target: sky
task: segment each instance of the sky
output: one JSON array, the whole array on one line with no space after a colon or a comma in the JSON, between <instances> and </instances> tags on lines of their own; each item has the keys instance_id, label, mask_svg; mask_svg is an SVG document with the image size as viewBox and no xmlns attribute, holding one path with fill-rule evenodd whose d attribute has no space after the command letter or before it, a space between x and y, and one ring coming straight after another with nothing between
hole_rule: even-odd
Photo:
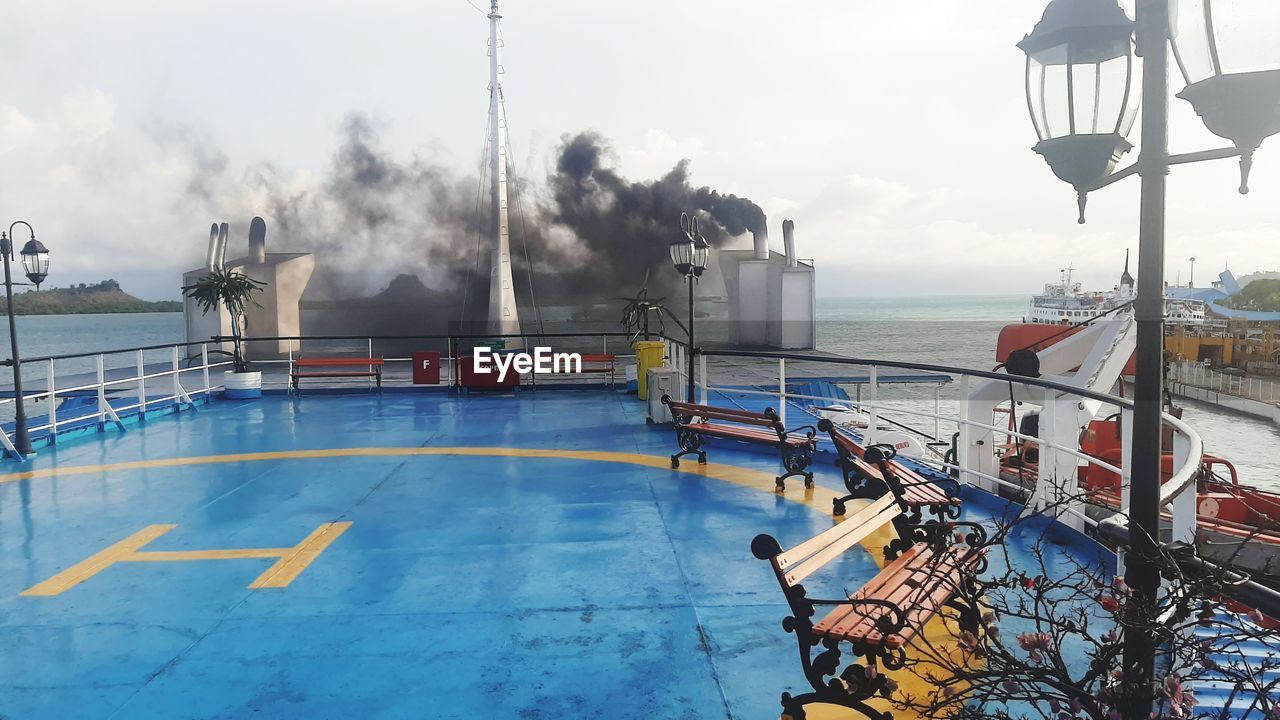
<instances>
[{"instance_id":1,"label":"sky","mask_svg":"<svg viewBox=\"0 0 1280 720\"><path fill-rule=\"evenodd\" d=\"M503 0L504 83L514 165L536 187L549 170L562 135L592 129L610 140L619 173L636 180L656 178L687 157L696 183L752 198L767 211L774 244L780 247L782 219L795 219L799 255L817 259L819 296L1033 293L1070 263L1087 289L1114 286L1127 248L1136 250L1138 183L1131 179L1091 196L1088 225L1076 225L1074 190L1055 178L1032 148L1036 141L1023 94L1024 58L1015 45L1038 21L1043 4L1018 0L892 2L888 0L649 0L628 3L575 0ZM201 265L211 221L231 222L233 254L244 244L250 217L265 213L268 193L302 193L324 181L345 120L354 112L369 117L386 152L474 175L481 160L488 100L487 19L469 0L261 0L10 1L0 51L0 221L28 220L52 253L52 286L114 278L147 300L177 298L181 272ZM1228 265L1237 275L1280 267L1280 138L1272 138L1259 153L1249 197L1237 194L1238 170L1232 160L1175 168L1170 180L1166 275L1186 283L1193 255L1198 286ZM379 256L369 238L356 238L334 263L348 263L375 288L403 269L403 261ZM1173 152L1221 147L1184 101L1172 101ZM279 239L268 232L268 250L305 250L305 238Z\"/></svg>"}]
</instances>

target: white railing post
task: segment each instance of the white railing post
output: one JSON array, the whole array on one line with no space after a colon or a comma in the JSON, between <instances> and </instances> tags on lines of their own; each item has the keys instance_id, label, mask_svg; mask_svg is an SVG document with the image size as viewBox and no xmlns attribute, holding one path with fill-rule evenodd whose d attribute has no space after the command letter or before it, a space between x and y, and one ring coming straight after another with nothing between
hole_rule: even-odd
<instances>
[{"instance_id":1,"label":"white railing post","mask_svg":"<svg viewBox=\"0 0 1280 720\"><path fill-rule=\"evenodd\" d=\"M878 366L872 365L870 369L868 389L870 397L870 402L871 406L868 413L868 424L864 440L866 445L870 445L875 443L875 437L878 431Z\"/></svg>"},{"instance_id":2,"label":"white railing post","mask_svg":"<svg viewBox=\"0 0 1280 720\"><path fill-rule=\"evenodd\" d=\"M207 399L211 390L208 353L208 343L202 343L201 348L201 360L203 375L203 384Z\"/></svg>"},{"instance_id":3,"label":"white railing post","mask_svg":"<svg viewBox=\"0 0 1280 720\"><path fill-rule=\"evenodd\" d=\"M787 407L786 384L786 360L781 358L778 361L779 385L779 419L785 428L787 421Z\"/></svg>"},{"instance_id":4,"label":"white railing post","mask_svg":"<svg viewBox=\"0 0 1280 720\"><path fill-rule=\"evenodd\" d=\"M1172 522L1172 541L1194 544L1197 524L1197 482L1192 482L1171 502ZM1173 438L1173 466L1174 472L1185 466L1190 459L1190 444L1188 438L1175 431Z\"/></svg>"},{"instance_id":5,"label":"white railing post","mask_svg":"<svg viewBox=\"0 0 1280 720\"><path fill-rule=\"evenodd\" d=\"M941 441L940 432L940 396L941 384L934 384L934 405L934 430L933 434L936 441Z\"/></svg>"},{"instance_id":6,"label":"white railing post","mask_svg":"<svg viewBox=\"0 0 1280 720\"><path fill-rule=\"evenodd\" d=\"M677 374L677 379L682 387L687 387L687 374L689 371L688 365L689 361L688 352L688 348L684 346L678 346L678 350L677 357L674 363ZM686 402L693 402L692 398L686 398Z\"/></svg>"},{"instance_id":7,"label":"white railing post","mask_svg":"<svg viewBox=\"0 0 1280 720\"><path fill-rule=\"evenodd\" d=\"M144 350L137 350L137 376L139 399L139 421L145 421L146 401L145 361Z\"/></svg>"},{"instance_id":8,"label":"white railing post","mask_svg":"<svg viewBox=\"0 0 1280 720\"><path fill-rule=\"evenodd\" d=\"M180 398L184 394L180 382L180 361L178 348L176 345L171 348L173 381L172 393L175 397L175 406Z\"/></svg>"},{"instance_id":9,"label":"white railing post","mask_svg":"<svg viewBox=\"0 0 1280 720\"><path fill-rule=\"evenodd\" d=\"M1131 504L1132 441L1133 437L1133 410L1129 408L1122 408L1121 415L1122 436L1121 441L1122 448L1121 467L1121 502L1120 511L1127 521ZM1125 558L1123 550L1117 552L1118 574L1125 575Z\"/></svg>"},{"instance_id":10,"label":"white railing post","mask_svg":"<svg viewBox=\"0 0 1280 720\"><path fill-rule=\"evenodd\" d=\"M700 380L699 387L700 404L706 405L708 400L708 386L710 385L707 374L707 368L706 355L701 353L698 357L699 368L698 369L698 377Z\"/></svg>"},{"instance_id":11,"label":"white railing post","mask_svg":"<svg viewBox=\"0 0 1280 720\"><path fill-rule=\"evenodd\" d=\"M104 356L101 354L97 354L97 379L99 410L99 422L105 424L108 417L123 431L123 424L115 411L108 402L106 395L106 390Z\"/></svg>"},{"instance_id":12,"label":"white railing post","mask_svg":"<svg viewBox=\"0 0 1280 720\"><path fill-rule=\"evenodd\" d=\"M48 397L49 407L50 433L50 442L56 442L57 428L58 424L57 415L56 380L54 359L48 360L48 369L47 373L48 383L47 388L49 393Z\"/></svg>"}]
</instances>

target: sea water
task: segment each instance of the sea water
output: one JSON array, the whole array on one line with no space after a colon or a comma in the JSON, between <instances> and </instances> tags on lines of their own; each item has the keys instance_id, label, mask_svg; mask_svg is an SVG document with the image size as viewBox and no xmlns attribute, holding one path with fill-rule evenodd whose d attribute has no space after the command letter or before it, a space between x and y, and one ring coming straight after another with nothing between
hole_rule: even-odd
<instances>
[{"instance_id":1,"label":"sea water","mask_svg":"<svg viewBox=\"0 0 1280 720\"><path fill-rule=\"evenodd\" d=\"M827 298L817 300L818 344L821 350L864 359L901 360L983 370L994 369L997 334L1008 323L1020 321L1029 309L1026 295L978 297ZM24 316L17 318L21 354L28 358L184 342L184 327L181 313ZM1240 472L1242 482L1280 490L1280 425L1183 399L1184 419L1202 435L1207 451L1232 461ZM96 359L58 360L57 371L60 376L96 370ZM108 356L107 367L127 367L136 362L136 354ZM9 356L7 326L0 322L0 355ZM31 376L44 378L44 368L30 367ZM164 360L154 353L147 356L148 363ZM0 370L0 385L8 385L7 374ZM930 427L932 423L914 423Z\"/></svg>"},{"instance_id":2,"label":"sea water","mask_svg":"<svg viewBox=\"0 0 1280 720\"><path fill-rule=\"evenodd\" d=\"M1029 309L1029 298L1023 294L1006 296L825 299L817 300L818 344L822 350L859 358L901 360L990 371L996 366L996 344L1000 330L1009 323L1021 321ZM1280 491L1280 425L1191 400L1177 399L1185 421L1202 436L1206 452L1227 459L1237 467L1241 483Z\"/></svg>"}]
</instances>

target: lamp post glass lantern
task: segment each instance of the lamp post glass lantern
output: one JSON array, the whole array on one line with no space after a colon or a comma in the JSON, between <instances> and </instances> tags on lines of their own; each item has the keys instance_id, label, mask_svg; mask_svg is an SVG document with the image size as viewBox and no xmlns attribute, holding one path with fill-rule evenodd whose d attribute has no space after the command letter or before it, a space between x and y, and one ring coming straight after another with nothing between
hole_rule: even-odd
<instances>
[{"instance_id":1,"label":"lamp post glass lantern","mask_svg":"<svg viewBox=\"0 0 1280 720\"><path fill-rule=\"evenodd\" d=\"M38 289L40 284L47 278L49 265L49 250L40 242L33 237L24 245L20 253L25 272L28 278Z\"/></svg>"},{"instance_id":2,"label":"lamp post glass lantern","mask_svg":"<svg viewBox=\"0 0 1280 720\"><path fill-rule=\"evenodd\" d=\"M1174 60L1187 86L1177 95L1190 103L1212 133L1232 142L1241 153L1241 193L1247 193L1254 152L1265 138L1280 132L1280 38L1280 4L1273 0L1180 0L1175 5L1171 43Z\"/></svg>"},{"instance_id":3,"label":"lamp post glass lantern","mask_svg":"<svg viewBox=\"0 0 1280 720\"><path fill-rule=\"evenodd\" d=\"M1077 189L1080 213L1079 220L1083 225L1087 192L1114 170L1121 157L1134 147L1126 138L1135 120L1140 92L1134 70L1132 43L1134 23L1115 0L1055 0L1048 5L1039 24L1017 45L1026 55L1026 102L1039 142L1034 148L1046 161L1057 176Z\"/></svg>"},{"instance_id":4,"label":"lamp post glass lantern","mask_svg":"<svg viewBox=\"0 0 1280 720\"><path fill-rule=\"evenodd\" d=\"M700 233L698 217L682 212L681 221L681 232L670 245L669 252L674 268L686 279L688 286L688 321L689 349L687 365L687 387L686 402L694 402L695 383L694 368L695 341L694 328L695 315L694 302L694 285L706 269L709 258L710 245Z\"/></svg>"},{"instance_id":5,"label":"lamp post glass lantern","mask_svg":"<svg viewBox=\"0 0 1280 720\"><path fill-rule=\"evenodd\" d=\"M16 227L20 225L25 226L30 236L20 253L24 271L31 283L37 286L47 277L49 266L49 250L36 239L34 231L26 221L15 221L6 233L0 233L0 251L3 261L7 316L11 349L15 405L15 422L13 448L19 455L25 457L32 452L27 425L21 374L21 363L16 332L16 321L13 296L13 284L11 265L15 259L13 234Z\"/></svg>"}]
</instances>

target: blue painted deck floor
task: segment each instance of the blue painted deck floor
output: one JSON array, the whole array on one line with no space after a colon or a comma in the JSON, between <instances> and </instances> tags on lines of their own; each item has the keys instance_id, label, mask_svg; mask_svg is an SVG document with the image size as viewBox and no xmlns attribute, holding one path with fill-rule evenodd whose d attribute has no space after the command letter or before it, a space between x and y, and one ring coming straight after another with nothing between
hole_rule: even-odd
<instances>
[{"instance_id":1,"label":"blue painted deck floor","mask_svg":"<svg viewBox=\"0 0 1280 720\"><path fill-rule=\"evenodd\" d=\"M0 711L5 718L778 718L780 692L803 689L793 638L779 628L786 607L767 567L748 552L751 538L763 530L793 544L831 525L827 512L745 486L644 465L577 459L488 455L344 455L320 458L253 456L230 462L167 462L235 454L359 448L489 447L639 453L664 460L675 445L670 430L645 425L642 404L622 393L542 391L511 396L425 394L281 397L227 402L46 450L21 468L59 473L0 484ZM293 547L325 523L352 523L285 588L248 588L276 560L259 558L117 563L54 596L21 596L22 592L152 525L177 525L142 548L147 552ZM777 455L713 445L710 460L777 474ZM873 576L876 566L869 554L853 552L834 569L833 591ZM818 482L834 489L839 479L827 459L817 460Z\"/></svg>"}]
</instances>

